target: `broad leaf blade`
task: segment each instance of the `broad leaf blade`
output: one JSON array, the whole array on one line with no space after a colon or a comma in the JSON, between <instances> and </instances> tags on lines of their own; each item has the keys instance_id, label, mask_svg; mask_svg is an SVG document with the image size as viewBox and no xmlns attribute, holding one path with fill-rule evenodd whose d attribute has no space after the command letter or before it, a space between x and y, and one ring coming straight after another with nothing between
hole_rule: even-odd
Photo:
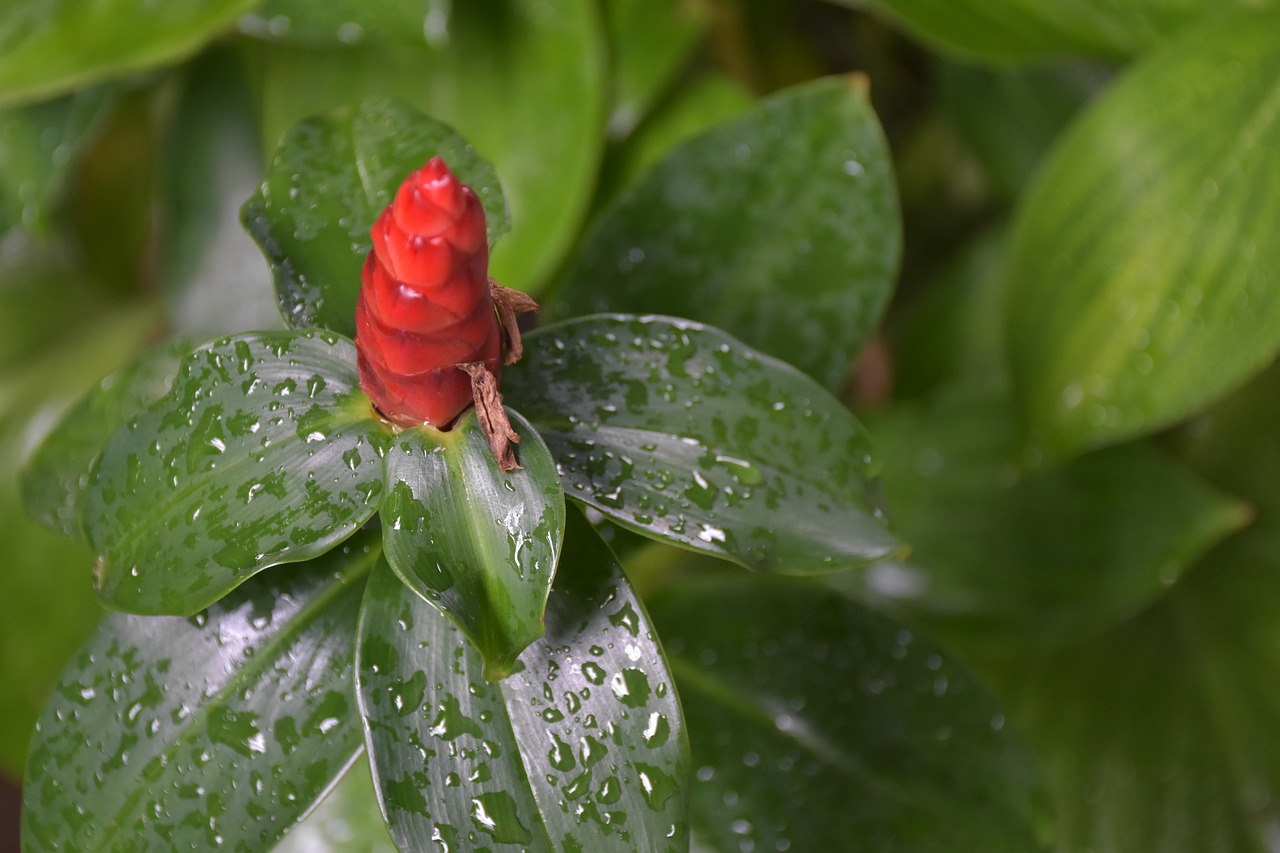
<instances>
[{"instance_id":1,"label":"broad leaf blade","mask_svg":"<svg viewBox=\"0 0 1280 853\"><path fill-rule=\"evenodd\" d=\"M356 302L361 281L361 269L371 246L370 229L406 177L434 156L442 156L462 181L473 188L485 208L488 233L491 243L507 231L508 221L504 198L494 170L453 129L397 101L377 97L364 102L358 109L302 122L285 135L259 191L243 206L242 217L246 228L263 249L275 277L277 301L285 322L293 328L322 327L353 337Z\"/></svg>"},{"instance_id":2,"label":"broad leaf blade","mask_svg":"<svg viewBox=\"0 0 1280 853\"><path fill-rule=\"evenodd\" d=\"M100 593L111 606L139 613L190 613L202 608L265 567L317 557L350 535L376 511L382 492L382 454L389 436L357 387L352 343L330 333L280 333L245 334L204 345L185 360L169 394L110 438L93 472L83 503L85 530L100 559L95 570Z\"/></svg>"},{"instance_id":3,"label":"broad leaf blade","mask_svg":"<svg viewBox=\"0 0 1280 853\"><path fill-rule=\"evenodd\" d=\"M790 580L741 576L713 578L672 588L654 604L654 616L669 652L688 722L696 776L691 799L691 821L696 838L707 849L732 853L741 850L850 850L854 849L1027 851L1041 848L1033 828L1041 787L1030 754L1007 722L1003 708L973 679L925 639L822 588Z\"/></svg>"},{"instance_id":4,"label":"broad leaf blade","mask_svg":"<svg viewBox=\"0 0 1280 853\"><path fill-rule=\"evenodd\" d=\"M1063 646L1117 625L1153 603L1211 547L1246 524L1252 514L1246 505L1225 495L1153 447L1131 443L1081 457L1061 467L1017 476L1017 422L1004 395L967 393L926 405L889 409L870 422L885 460L885 492L901 535L913 544L908 561L880 564L866 577L844 586L842 577L831 579L864 600L892 608L962 648L996 654L1038 646Z\"/></svg>"},{"instance_id":5,"label":"broad leaf blade","mask_svg":"<svg viewBox=\"0 0 1280 853\"><path fill-rule=\"evenodd\" d=\"M840 387L887 303L897 272L901 240L897 198L887 148L865 92L854 79L831 79L788 90L765 101L746 114L680 146L614 202L597 223L566 274L553 309L558 317L607 311L671 314L721 326L750 344L798 366L830 388Z\"/></svg>"},{"instance_id":6,"label":"broad leaf blade","mask_svg":"<svg viewBox=\"0 0 1280 853\"><path fill-rule=\"evenodd\" d=\"M357 755L361 745L352 692L353 642L364 581L378 551L367 535L317 562L268 575L249 583L213 607L190 618L110 615L71 663L44 713L29 761L23 817L24 849L131 851L141 849L259 849L269 846L312 807Z\"/></svg>"},{"instance_id":7,"label":"broad leaf blade","mask_svg":"<svg viewBox=\"0 0 1280 853\"><path fill-rule=\"evenodd\" d=\"M504 387L505 398L535 424L556 457L569 497L594 507L616 522L644 535L720 556L761 571L803 574L829 572L861 565L896 553L902 546L881 524L873 481L880 471L867 433L842 406L810 378L713 328L670 318L603 315L566 322L527 335L525 359L507 370Z\"/></svg>"},{"instance_id":8,"label":"broad leaf blade","mask_svg":"<svg viewBox=\"0 0 1280 853\"><path fill-rule=\"evenodd\" d=\"M1010 261L1009 344L1013 376L1033 449L1056 459L1166 426L1221 396L1273 358L1280 346L1280 246L1271 237L1280 201L1280 127L1273 119L1280 97L1280 40L1271 37L1280 15L1234 15L1204 26L1150 55L1123 77L1082 116L1055 151L1021 210L1014 234Z\"/></svg>"},{"instance_id":9,"label":"broad leaf blade","mask_svg":"<svg viewBox=\"0 0 1280 853\"><path fill-rule=\"evenodd\" d=\"M242 32L270 42L319 46L345 46L398 44L423 45L441 33L448 35L449 4L426 2L422 0L327 0L323 4L304 0L267 0L238 22Z\"/></svg>"},{"instance_id":10,"label":"broad leaf blade","mask_svg":"<svg viewBox=\"0 0 1280 853\"><path fill-rule=\"evenodd\" d=\"M358 660L359 697L368 728L368 748L388 824L401 849L422 849L433 840L457 849L620 851L686 849L685 788L688 769L682 719L671 680L642 608L614 560L588 525L571 513L563 565L547 609L547 635L521 656L526 668L497 685L482 680L480 656L438 611L403 590L388 570L372 577L362 616Z\"/></svg>"},{"instance_id":11,"label":"broad leaf blade","mask_svg":"<svg viewBox=\"0 0 1280 853\"><path fill-rule=\"evenodd\" d=\"M159 5L145 0L106 0L90 3L49 3L45 0L9 0L0 14L0 104L43 98L68 91L94 81L137 71L187 56L234 22L235 18L259 0L173 0Z\"/></svg>"},{"instance_id":12,"label":"broad leaf blade","mask_svg":"<svg viewBox=\"0 0 1280 853\"><path fill-rule=\"evenodd\" d=\"M129 365L104 380L68 412L35 452L23 473L23 496L28 513L46 525L76 539L83 536L81 514L82 502L94 464L110 437L133 418L164 397L171 387L184 357L194 348L187 341L174 341L154 348Z\"/></svg>"},{"instance_id":13,"label":"broad leaf blade","mask_svg":"<svg viewBox=\"0 0 1280 853\"><path fill-rule=\"evenodd\" d=\"M612 63L613 81L612 111L608 119L609 136L616 140L628 137L662 95L682 66L690 61L693 51L707 26L709 17L704 9L674 0L616 0L603 7Z\"/></svg>"},{"instance_id":14,"label":"broad leaf blade","mask_svg":"<svg viewBox=\"0 0 1280 853\"><path fill-rule=\"evenodd\" d=\"M504 473L500 469L472 411L448 432L414 428L399 433L386 457L387 496L380 511L388 563L409 588L440 609L482 653L486 676L494 681L507 675L522 651L543 634L543 613L560 553L565 521L564 497L554 459L534 429L513 411L510 420L522 439L517 450L522 470Z\"/></svg>"}]
</instances>

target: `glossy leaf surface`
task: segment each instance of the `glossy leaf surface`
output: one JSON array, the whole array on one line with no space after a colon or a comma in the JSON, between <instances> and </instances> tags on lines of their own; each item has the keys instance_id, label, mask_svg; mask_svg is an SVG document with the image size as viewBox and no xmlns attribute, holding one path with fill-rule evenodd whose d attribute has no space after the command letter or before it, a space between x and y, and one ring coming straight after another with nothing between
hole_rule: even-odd
<instances>
[{"instance_id":1,"label":"glossy leaf surface","mask_svg":"<svg viewBox=\"0 0 1280 853\"><path fill-rule=\"evenodd\" d=\"M1060 646L1112 627L1158 600L1184 571L1217 543L1246 524L1252 514L1247 506L1214 488L1165 455L1144 444L1128 444L1081 457L1060 468L1020 476L1016 468L1017 428L1010 405L999 394L947 398L937 403L889 410L870 421L885 463L885 496L902 536L913 545L908 561L876 565L863 583L849 584L859 596L891 607L965 649L996 652L1033 646Z\"/></svg>"},{"instance_id":2,"label":"glossy leaf surface","mask_svg":"<svg viewBox=\"0 0 1280 853\"><path fill-rule=\"evenodd\" d=\"M369 233L373 222L391 200L406 176L436 155L442 156L463 182L471 186L485 207L487 228L491 242L506 232L508 221L502 191L492 167L454 130L400 102L380 98L365 101L358 109L299 123L283 138L262 187L242 208L243 221L271 263L281 315L292 328L323 327L353 337L361 268L372 245Z\"/></svg>"},{"instance_id":3,"label":"glossy leaf surface","mask_svg":"<svg viewBox=\"0 0 1280 853\"><path fill-rule=\"evenodd\" d=\"M169 0L161 5L144 0L106 0L90 3L48 2L44 0L8 0L0 14L0 105L49 97L95 81L145 69L189 55L232 23L238 15L254 5L258 0Z\"/></svg>"},{"instance_id":4,"label":"glossy leaf surface","mask_svg":"<svg viewBox=\"0 0 1280 853\"><path fill-rule=\"evenodd\" d=\"M479 654L439 611L404 590L389 571L374 574L366 597L357 656L359 693L376 783L392 833L402 849L423 849L435 841L453 849L618 851L687 849L684 782L688 769L682 720L671 679L642 607L606 547L577 513L571 513L561 568L547 608L547 635L522 654L522 669L497 685L483 680Z\"/></svg>"},{"instance_id":5,"label":"glossy leaf surface","mask_svg":"<svg viewBox=\"0 0 1280 853\"><path fill-rule=\"evenodd\" d=\"M90 145L115 100L115 90L102 85L47 102L0 111L0 226L21 225L31 230L48 231L52 207L63 190L86 147Z\"/></svg>"},{"instance_id":6,"label":"glossy leaf surface","mask_svg":"<svg viewBox=\"0 0 1280 853\"><path fill-rule=\"evenodd\" d=\"M1280 122L1273 121L1279 100L1273 82L1280 74L1280 41L1271 37L1280 14L1226 16L1151 54L1124 76L1075 123L1047 163L1020 213L1011 248L1009 319L1011 365L1031 446L1051 459L1157 429L1183 417L1233 389L1275 356L1280 342L1280 247L1270 237L1280 204Z\"/></svg>"},{"instance_id":7,"label":"glossy leaf surface","mask_svg":"<svg viewBox=\"0 0 1280 853\"><path fill-rule=\"evenodd\" d=\"M928 640L823 588L788 580L717 576L674 588L654 603L654 617L669 652L688 722L697 782L692 784L691 823L699 848L734 853L746 847L756 850L1039 850L1033 824L1041 790L1034 763L997 701Z\"/></svg>"},{"instance_id":8,"label":"glossy leaf surface","mask_svg":"<svg viewBox=\"0 0 1280 853\"><path fill-rule=\"evenodd\" d=\"M726 558L756 570L800 574L828 572L865 564L895 553L901 545L882 525L874 501L873 479L880 473L868 435L847 410L808 377L713 328L673 318L600 315L548 327L526 336L526 356L503 377L505 398L538 428L558 462L567 496L590 505L618 523L641 534Z\"/></svg>"},{"instance_id":9,"label":"glossy leaf surface","mask_svg":"<svg viewBox=\"0 0 1280 853\"><path fill-rule=\"evenodd\" d=\"M110 615L70 663L41 720L26 779L23 824L26 849L133 851L141 849L265 849L296 822L356 757L361 744L352 686L353 642L364 581L378 551L367 533L318 561L256 578L212 607L189 618Z\"/></svg>"},{"instance_id":10,"label":"glossy leaf surface","mask_svg":"<svg viewBox=\"0 0 1280 853\"><path fill-rule=\"evenodd\" d=\"M886 145L864 90L854 78L825 80L788 90L763 102L742 117L687 142L658 163L639 183L621 195L603 214L565 274L558 302L549 307L558 317L607 311L673 314L720 326L752 345L800 367L829 388L839 388L886 305L897 272L901 239L896 192Z\"/></svg>"},{"instance_id":11,"label":"glossy leaf surface","mask_svg":"<svg viewBox=\"0 0 1280 853\"><path fill-rule=\"evenodd\" d=\"M543 633L543 613L561 549L565 519L564 497L554 459L534 429L515 412L508 414L521 439L517 452L522 470L502 473L472 411L447 433L423 428L399 432L385 458L387 492L381 511L387 561L408 587L441 610L483 654L486 677L495 680L509 674L520 653Z\"/></svg>"},{"instance_id":12,"label":"glossy leaf surface","mask_svg":"<svg viewBox=\"0 0 1280 853\"><path fill-rule=\"evenodd\" d=\"M93 466L110 437L133 418L165 396L177 375L182 359L194 348L186 341L174 341L154 348L129 365L103 380L68 412L35 452L23 473L23 496L28 513L46 525L74 538L82 537L81 505Z\"/></svg>"},{"instance_id":13,"label":"glossy leaf surface","mask_svg":"<svg viewBox=\"0 0 1280 853\"><path fill-rule=\"evenodd\" d=\"M1105 56L1132 56L1152 47L1206 14L1232 8L1259 8L1273 5L1270 0L1227 0L1126 0L1003 0L997 4L978 0L870 0L917 35L938 46L986 60L1027 59L1069 53L1087 53ZM846 5L862 6L865 0L836 0Z\"/></svg>"},{"instance_id":14,"label":"glossy leaf surface","mask_svg":"<svg viewBox=\"0 0 1280 853\"><path fill-rule=\"evenodd\" d=\"M273 849L275 853L396 853L396 848L384 823L372 782L367 756L362 753L361 757L316 807Z\"/></svg>"},{"instance_id":15,"label":"glossy leaf surface","mask_svg":"<svg viewBox=\"0 0 1280 853\"><path fill-rule=\"evenodd\" d=\"M404 45L372 43L327 50L273 46L262 48L264 137L271 147L287 128L300 119L372 97L394 96L457 128L498 169L512 215L513 231L494 247L490 273L505 286L529 290L540 288L575 240L594 185L604 127L604 58L597 1L591 0L518 0L499 4L435 3L426 11L435 13L425 42Z\"/></svg>"},{"instance_id":16,"label":"glossy leaf surface","mask_svg":"<svg viewBox=\"0 0 1280 853\"><path fill-rule=\"evenodd\" d=\"M99 592L112 607L142 613L191 613L210 603L265 567L314 558L350 535L376 511L382 492L382 457L389 435L356 385L353 344L330 333L280 333L245 334L204 345L184 361L170 393L111 437L93 471L83 505L85 530L100 559L95 571Z\"/></svg>"}]
</instances>

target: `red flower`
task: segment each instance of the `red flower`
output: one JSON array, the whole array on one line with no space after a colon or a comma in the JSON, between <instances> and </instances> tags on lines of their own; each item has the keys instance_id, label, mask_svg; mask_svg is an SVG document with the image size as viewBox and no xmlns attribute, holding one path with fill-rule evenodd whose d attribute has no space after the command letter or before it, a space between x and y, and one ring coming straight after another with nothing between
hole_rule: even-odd
<instances>
[{"instance_id":1,"label":"red flower","mask_svg":"<svg viewBox=\"0 0 1280 853\"><path fill-rule=\"evenodd\" d=\"M503 336L487 274L488 248L483 207L473 191L459 181L438 156L407 178L372 228L373 249L365 263L356 314L356 338L360 385L386 418L403 426L426 424L445 429L473 402L473 379L462 365L479 363L496 379L500 370Z\"/></svg>"}]
</instances>

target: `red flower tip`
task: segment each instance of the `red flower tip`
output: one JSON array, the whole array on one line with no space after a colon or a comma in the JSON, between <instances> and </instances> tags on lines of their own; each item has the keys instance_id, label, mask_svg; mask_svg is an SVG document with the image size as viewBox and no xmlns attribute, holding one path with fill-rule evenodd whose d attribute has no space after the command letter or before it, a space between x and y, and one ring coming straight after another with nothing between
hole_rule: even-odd
<instances>
[{"instance_id":1,"label":"red flower tip","mask_svg":"<svg viewBox=\"0 0 1280 853\"><path fill-rule=\"evenodd\" d=\"M385 417L403 426L429 424L438 428L446 427L473 402L472 379L459 365L480 362L496 378L500 370L503 338L487 276L488 250L483 208L474 192L457 178L440 157L435 157L408 177L372 227L373 249L365 263L356 314L356 339L360 385Z\"/></svg>"}]
</instances>

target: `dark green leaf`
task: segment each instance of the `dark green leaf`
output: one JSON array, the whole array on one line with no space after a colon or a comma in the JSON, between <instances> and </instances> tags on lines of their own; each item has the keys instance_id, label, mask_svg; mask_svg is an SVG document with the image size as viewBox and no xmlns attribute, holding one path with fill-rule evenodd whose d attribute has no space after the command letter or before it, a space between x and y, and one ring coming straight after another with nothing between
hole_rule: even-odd
<instances>
[{"instance_id":1,"label":"dark green leaf","mask_svg":"<svg viewBox=\"0 0 1280 853\"><path fill-rule=\"evenodd\" d=\"M1128 0L1002 0L996 4L980 0L869 0L894 19L929 42L960 53L987 60L1024 59L1072 53L1086 53L1107 56L1125 56L1139 53L1206 15L1227 8L1274 6L1271 0ZM868 0L834 0L845 5L862 7Z\"/></svg>"},{"instance_id":2,"label":"dark green leaf","mask_svg":"<svg viewBox=\"0 0 1280 853\"><path fill-rule=\"evenodd\" d=\"M244 334L204 345L185 360L169 394L110 438L92 474L83 504L85 531L100 557L95 572L100 593L111 606L139 613L190 613L206 606L265 567L317 557L350 535L375 512L382 496L382 455L390 437L356 384L354 346L331 332Z\"/></svg>"},{"instance_id":3,"label":"dark green leaf","mask_svg":"<svg viewBox=\"0 0 1280 853\"><path fill-rule=\"evenodd\" d=\"M42 718L28 765L23 820L25 850L135 851L141 849L267 849L322 796L360 751L360 733L352 690L353 642L364 581L377 555L375 534L367 534L316 562L262 576L193 618L110 615L67 668Z\"/></svg>"},{"instance_id":4,"label":"dark green leaf","mask_svg":"<svg viewBox=\"0 0 1280 853\"><path fill-rule=\"evenodd\" d=\"M447 433L425 427L399 432L385 460L387 492L381 511L387 561L408 587L441 610L479 650L485 662L485 677L495 681L509 674L520 653L543 633L543 613L561 549L565 519L564 497L554 459L534 429L514 411L510 421L522 438L517 451L522 470L502 473L472 411Z\"/></svg>"},{"instance_id":5,"label":"dark green leaf","mask_svg":"<svg viewBox=\"0 0 1280 853\"><path fill-rule=\"evenodd\" d=\"M96 0L92 3L48 2L44 0L8 0L0 14L0 104L38 99L65 92L95 81L156 66L189 55L228 26L258 0L167 0L159 5L149 0Z\"/></svg>"},{"instance_id":6,"label":"dark green leaf","mask_svg":"<svg viewBox=\"0 0 1280 853\"><path fill-rule=\"evenodd\" d=\"M115 90L107 85L88 89L48 102L0 111L0 226L20 224L30 230L45 232L49 231L51 210L86 147L91 144L115 100Z\"/></svg>"},{"instance_id":7,"label":"dark green leaf","mask_svg":"<svg viewBox=\"0 0 1280 853\"><path fill-rule=\"evenodd\" d=\"M688 757L679 705L661 653L642 608L606 547L577 513L571 513L561 568L547 607L547 635L521 655L524 668L497 685L482 679L480 655L438 611L404 590L389 571L374 574L366 598L357 653L359 697L368 728L367 744L382 805L393 834L402 849L425 849L434 841L459 850L484 848L580 851L684 850L688 845L685 805Z\"/></svg>"},{"instance_id":8,"label":"dark green leaf","mask_svg":"<svg viewBox=\"0 0 1280 853\"><path fill-rule=\"evenodd\" d=\"M721 326L756 347L791 362L833 389L841 386L887 303L897 271L901 239L897 200L886 144L862 86L854 78L823 80L776 95L742 117L685 143L653 168L637 185L622 194L600 219L566 273L560 302L552 307L559 317L604 311L673 314Z\"/></svg>"},{"instance_id":9,"label":"dark green leaf","mask_svg":"<svg viewBox=\"0 0 1280 853\"><path fill-rule=\"evenodd\" d=\"M954 850L1027 851L1039 848L1033 826L1041 792L1036 767L997 703L983 688L927 640L826 590L801 582L740 576L712 578L673 589L655 603L654 615L671 658L688 721L696 776L691 799L691 821L696 839L716 851Z\"/></svg>"},{"instance_id":10,"label":"dark green leaf","mask_svg":"<svg viewBox=\"0 0 1280 853\"><path fill-rule=\"evenodd\" d=\"M1280 40L1272 37L1280 15L1224 16L1153 53L1124 76L1077 121L1046 164L1021 211L1012 242L1010 266L1009 341L1013 374L1032 449L1052 459L1162 428L1219 397L1275 357L1280 344L1280 244L1271 238L1280 207L1280 122L1274 121L1280 72Z\"/></svg>"},{"instance_id":11,"label":"dark green leaf","mask_svg":"<svg viewBox=\"0 0 1280 853\"><path fill-rule=\"evenodd\" d=\"M815 382L789 366L754 351L719 330L672 318L605 315L571 321L527 335L525 357L504 376L504 394L540 431L557 459L568 497L587 503L618 523L644 535L720 556L757 570L801 574L836 571L893 555L901 546L882 525L874 501L873 479L879 472L868 435L852 416Z\"/></svg>"},{"instance_id":12,"label":"dark green leaf","mask_svg":"<svg viewBox=\"0 0 1280 853\"><path fill-rule=\"evenodd\" d=\"M27 512L42 523L73 538L82 537L81 506L92 469L104 447L115 432L167 394L178 372L182 359L195 348L187 341L174 341L154 348L131 364L105 379L68 412L35 452L23 473L22 488Z\"/></svg>"},{"instance_id":13,"label":"dark green leaf","mask_svg":"<svg viewBox=\"0 0 1280 853\"><path fill-rule=\"evenodd\" d=\"M597 0L524 0L498 3L437 3L427 42L414 45L376 44L325 50L273 46L261 49L264 135L271 147L295 121L370 97L395 96L457 128L499 170L514 226L491 254L491 274L506 286L536 291L559 265L565 252L577 239L596 177L604 124L604 58Z\"/></svg>"},{"instance_id":14,"label":"dark green leaf","mask_svg":"<svg viewBox=\"0 0 1280 853\"><path fill-rule=\"evenodd\" d=\"M708 10L676 0L614 0L603 7L612 63L612 112L608 119L609 135L615 139L626 138L643 119L683 65L687 63L708 22Z\"/></svg>"},{"instance_id":15,"label":"dark green leaf","mask_svg":"<svg viewBox=\"0 0 1280 853\"><path fill-rule=\"evenodd\" d=\"M490 241L496 240L509 226L501 187L492 168L452 129L399 102L381 98L366 101L355 111L343 111L333 117L309 119L294 127L283 139L261 188L242 208L244 223L269 260L275 280L278 305L287 324L295 328L319 326L353 336L356 304L364 261L371 248L370 229L406 177L436 155L442 156L462 181L473 188L485 208Z\"/></svg>"},{"instance_id":16,"label":"dark green leaf","mask_svg":"<svg viewBox=\"0 0 1280 853\"><path fill-rule=\"evenodd\" d=\"M309 815L274 848L274 853L394 853L395 847L383 820L372 782L367 758L364 753Z\"/></svg>"},{"instance_id":17,"label":"dark green leaf","mask_svg":"<svg viewBox=\"0 0 1280 853\"><path fill-rule=\"evenodd\" d=\"M1213 545L1248 522L1250 511L1145 444L1129 444L1081 457L1063 467L1019 477L1016 467L1017 431L1011 407L1003 396L989 394L947 399L931 405L893 409L870 421L885 462L884 491L901 535L913 545L909 561L882 564L854 585L858 596L892 606L967 650L1006 651L1013 647L1064 645L1113 626L1159 599L1178 576Z\"/></svg>"}]
</instances>

